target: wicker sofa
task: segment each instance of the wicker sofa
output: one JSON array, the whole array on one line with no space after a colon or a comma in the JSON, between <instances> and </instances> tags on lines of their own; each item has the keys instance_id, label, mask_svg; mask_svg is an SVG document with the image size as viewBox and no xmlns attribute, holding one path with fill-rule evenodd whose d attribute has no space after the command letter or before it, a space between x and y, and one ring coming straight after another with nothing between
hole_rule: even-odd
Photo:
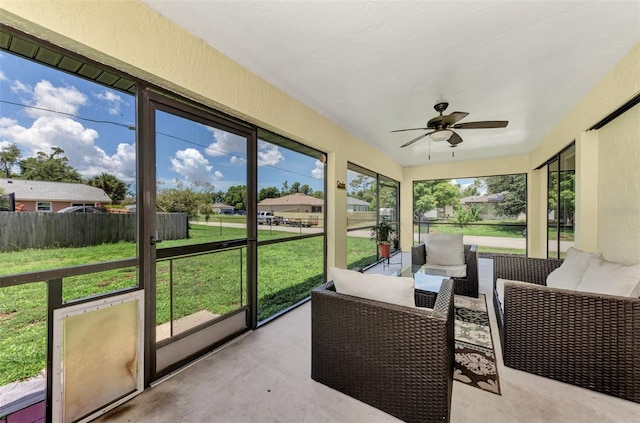
<instances>
[{"instance_id":1,"label":"wicker sofa","mask_svg":"<svg viewBox=\"0 0 640 423\"><path fill-rule=\"evenodd\" d=\"M494 305L502 343L504 364L510 367L640 403L640 299L546 287L546 277L562 264L561 260L494 255ZM505 282L501 308L496 281L500 279L523 282Z\"/></svg>"},{"instance_id":2,"label":"wicker sofa","mask_svg":"<svg viewBox=\"0 0 640 423\"><path fill-rule=\"evenodd\" d=\"M449 420L452 389L454 352L453 282L445 279L438 294L419 290L415 291L416 306L433 308L433 312L336 293L333 281L312 290L312 376L314 380L408 422L445 422Z\"/></svg>"},{"instance_id":3,"label":"wicker sofa","mask_svg":"<svg viewBox=\"0 0 640 423\"><path fill-rule=\"evenodd\" d=\"M468 245L464 244L464 252L466 267L466 277L451 277L454 281L454 294L461 295L478 298L478 276L477 253L477 245ZM412 247L411 251L412 265L415 269L426 263L426 247L423 242Z\"/></svg>"}]
</instances>

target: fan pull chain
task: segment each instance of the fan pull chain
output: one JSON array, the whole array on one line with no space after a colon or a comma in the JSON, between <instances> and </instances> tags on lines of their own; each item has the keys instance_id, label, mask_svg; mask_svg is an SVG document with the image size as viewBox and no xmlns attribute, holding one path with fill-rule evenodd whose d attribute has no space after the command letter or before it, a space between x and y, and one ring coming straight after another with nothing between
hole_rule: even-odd
<instances>
[{"instance_id":1,"label":"fan pull chain","mask_svg":"<svg viewBox=\"0 0 640 423\"><path fill-rule=\"evenodd\" d=\"M428 160L430 160L430 152L431 140L429 140L429 147L428 156Z\"/></svg>"}]
</instances>

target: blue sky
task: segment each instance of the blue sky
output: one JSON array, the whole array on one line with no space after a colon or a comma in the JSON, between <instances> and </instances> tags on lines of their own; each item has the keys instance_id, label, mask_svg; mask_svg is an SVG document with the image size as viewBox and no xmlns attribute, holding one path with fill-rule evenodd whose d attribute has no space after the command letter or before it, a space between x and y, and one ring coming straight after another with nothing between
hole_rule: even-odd
<instances>
[{"instance_id":1,"label":"blue sky","mask_svg":"<svg viewBox=\"0 0 640 423\"><path fill-rule=\"evenodd\" d=\"M21 148L22 158L35 156L38 151L50 153L53 146L62 148L70 163L83 177L88 178L104 172L111 173L135 189L135 132L129 128L135 126L135 100L133 96L6 53L0 53L0 108L0 147L14 142ZM187 184L199 182L213 183L216 190L225 191L229 186L246 184L246 143L244 139L229 133L158 111L157 120L157 177L163 186L172 186L177 178ZM258 149L258 189L274 186L280 189L284 181L306 184L316 190L323 190L324 167L318 160L259 140Z\"/></svg>"}]
</instances>

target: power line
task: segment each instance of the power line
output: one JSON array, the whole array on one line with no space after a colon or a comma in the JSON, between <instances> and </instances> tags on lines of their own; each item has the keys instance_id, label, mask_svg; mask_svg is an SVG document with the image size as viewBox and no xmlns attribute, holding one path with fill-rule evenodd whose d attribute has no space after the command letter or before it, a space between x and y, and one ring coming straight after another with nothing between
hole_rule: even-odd
<instances>
[{"instance_id":1,"label":"power line","mask_svg":"<svg viewBox=\"0 0 640 423\"><path fill-rule=\"evenodd\" d=\"M0 103L10 104L13 105L47 112L54 113L71 117L81 120L104 124L109 124L118 126L123 127L130 130L136 130L135 126L125 124L117 122L111 121L88 118L69 113L53 110L35 106L22 104L9 101L5 100L0 100Z\"/></svg>"},{"instance_id":2,"label":"power line","mask_svg":"<svg viewBox=\"0 0 640 423\"><path fill-rule=\"evenodd\" d=\"M131 130L136 130L136 127L134 126L112 121L88 118L73 114L45 108L13 102L5 100L0 100L0 103L8 104L58 114L75 118L80 120L104 124L109 124L125 128ZM213 151L229 156L245 160L247 158L236 154L213 148L209 146L204 146L194 141L189 140L173 135L157 131L155 133L162 135L185 142L186 143L197 146L206 150ZM316 179L308 175L272 165L266 164L265 166L288 173L293 174L309 179Z\"/></svg>"}]
</instances>

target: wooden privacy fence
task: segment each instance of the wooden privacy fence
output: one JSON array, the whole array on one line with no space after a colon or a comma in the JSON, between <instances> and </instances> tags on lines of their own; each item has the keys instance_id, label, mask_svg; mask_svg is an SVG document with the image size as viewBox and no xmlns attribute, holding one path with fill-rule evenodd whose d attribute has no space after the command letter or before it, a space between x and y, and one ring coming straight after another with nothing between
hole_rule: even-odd
<instances>
[{"instance_id":1,"label":"wooden privacy fence","mask_svg":"<svg viewBox=\"0 0 640 423\"><path fill-rule=\"evenodd\" d=\"M122 241L135 242L137 231L136 214L118 214L68 213L0 212L0 250L4 252L21 250L29 248L39 249L43 248L82 247ZM164 240L183 239L188 238L188 215L184 213L156 213L158 239Z\"/></svg>"}]
</instances>

